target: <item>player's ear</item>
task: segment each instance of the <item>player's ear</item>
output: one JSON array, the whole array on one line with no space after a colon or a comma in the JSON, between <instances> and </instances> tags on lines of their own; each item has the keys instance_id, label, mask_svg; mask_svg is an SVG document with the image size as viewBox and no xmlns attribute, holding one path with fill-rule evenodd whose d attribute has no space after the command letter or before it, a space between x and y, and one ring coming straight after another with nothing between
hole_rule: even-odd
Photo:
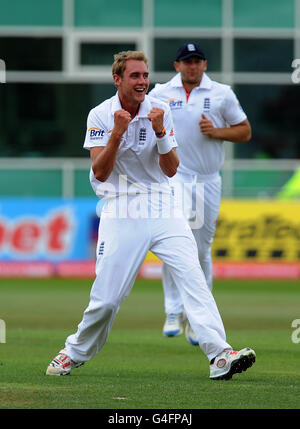
<instances>
[{"instance_id":1,"label":"player's ear","mask_svg":"<svg viewBox=\"0 0 300 429\"><path fill-rule=\"evenodd\" d=\"M207 60L204 60L203 63L203 71L207 71Z\"/></svg>"},{"instance_id":2,"label":"player's ear","mask_svg":"<svg viewBox=\"0 0 300 429\"><path fill-rule=\"evenodd\" d=\"M175 61L173 64L176 71L179 72L180 71L179 68L179 62Z\"/></svg>"},{"instance_id":3,"label":"player's ear","mask_svg":"<svg viewBox=\"0 0 300 429\"><path fill-rule=\"evenodd\" d=\"M118 74L113 74L113 79L116 87L119 87L121 82L121 76L117 75Z\"/></svg>"}]
</instances>

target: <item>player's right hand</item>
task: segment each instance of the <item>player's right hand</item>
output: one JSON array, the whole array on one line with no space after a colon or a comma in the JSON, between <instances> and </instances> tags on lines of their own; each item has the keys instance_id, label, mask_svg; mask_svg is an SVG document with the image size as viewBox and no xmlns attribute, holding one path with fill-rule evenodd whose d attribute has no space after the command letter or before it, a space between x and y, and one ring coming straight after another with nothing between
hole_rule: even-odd
<instances>
[{"instance_id":1,"label":"player's right hand","mask_svg":"<svg viewBox=\"0 0 300 429\"><path fill-rule=\"evenodd\" d=\"M204 113L203 112L201 116L202 118L199 123L200 129L203 135L204 135L210 138L216 138L216 134L215 136L216 130L213 125L212 121L211 121L206 117Z\"/></svg>"},{"instance_id":2,"label":"player's right hand","mask_svg":"<svg viewBox=\"0 0 300 429\"><path fill-rule=\"evenodd\" d=\"M113 128L114 133L119 135L122 136L124 132L126 132L128 128L129 124L131 120L131 116L128 111L127 111L123 109L116 111L114 114L114 130Z\"/></svg>"}]
</instances>

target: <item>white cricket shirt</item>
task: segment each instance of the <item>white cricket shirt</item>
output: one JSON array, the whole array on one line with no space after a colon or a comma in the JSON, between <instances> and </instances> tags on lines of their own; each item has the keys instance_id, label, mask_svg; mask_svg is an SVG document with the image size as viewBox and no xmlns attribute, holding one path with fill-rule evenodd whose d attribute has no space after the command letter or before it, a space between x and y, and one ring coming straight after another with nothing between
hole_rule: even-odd
<instances>
[{"instance_id":1,"label":"white cricket shirt","mask_svg":"<svg viewBox=\"0 0 300 429\"><path fill-rule=\"evenodd\" d=\"M169 106L165 103L146 94L144 101L142 102L138 113L129 124L128 129L123 135L121 141L117 154L116 161L113 170L108 178L104 183L99 181L95 178L92 167L90 171L90 182L96 194L101 198L103 197L112 198L125 194L130 195L153 192L153 185L160 184L159 188L160 192L170 193L168 178L162 171L159 165L159 154L156 141L156 137L150 120L147 117L153 107L164 108L164 126L166 130L166 134L172 147L177 147L177 143L174 136L172 117ZM119 98L118 93L116 95L98 105L90 111L87 121L87 129L84 144L84 148L88 149L99 146L106 146L110 137L114 124L114 113L122 108Z\"/></svg>"},{"instance_id":2,"label":"white cricket shirt","mask_svg":"<svg viewBox=\"0 0 300 429\"><path fill-rule=\"evenodd\" d=\"M213 81L204 73L200 85L192 90L189 96L188 101L182 82L180 72L168 82L164 84L157 84L149 94L162 100L169 104L173 118L175 135L178 146L177 150L180 161L178 172L186 174L191 174L210 175L218 172L222 167L224 160L224 154L223 141L211 139L203 135L200 130L199 122L202 118L200 114L204 113L208 119L212 121L213 125L218 128L224 128L228 125L235 125L243 121L247 118L230 86Z\"/></svg>"}]
</instances>

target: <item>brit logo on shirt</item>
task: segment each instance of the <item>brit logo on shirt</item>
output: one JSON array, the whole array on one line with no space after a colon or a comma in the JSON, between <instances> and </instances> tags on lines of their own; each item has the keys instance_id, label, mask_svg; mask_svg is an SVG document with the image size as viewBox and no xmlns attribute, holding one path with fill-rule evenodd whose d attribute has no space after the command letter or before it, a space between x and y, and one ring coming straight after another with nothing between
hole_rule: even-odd
<instances>
[{"instance_id":1,"label":"brit logo on shirt","mask_svg":"<svg viewBox=\"0 0 300 429\"><path fill-rule=\"evenodd\" d=\"M168 102L171 109L172 110L177 109L181 109L183 106L183 101L181 100L173 99L169 99L168 101L167 99L167 104Z\"/></svg>"},{"instance_id":2,"label":"brit logo on shirt","mask_svg":"<svg viewBox=\"0 0 300 429\"><path fill-rule=\"evenodd\" d=\"M139 145L143 145L146 140L146 128L141 128L139 132Z\"/></svg>"},{"instance_id":3,"label":"brit logo on shirt","mask_svg":"<svg viewBox=\"0 0 300 429\"><path fill-rule=\"evenodd\" d=\"M210 98L204 98L204 105L203 107L204 111L209 111L211 106L210 105Z\"/></svg>"}]
</instances>

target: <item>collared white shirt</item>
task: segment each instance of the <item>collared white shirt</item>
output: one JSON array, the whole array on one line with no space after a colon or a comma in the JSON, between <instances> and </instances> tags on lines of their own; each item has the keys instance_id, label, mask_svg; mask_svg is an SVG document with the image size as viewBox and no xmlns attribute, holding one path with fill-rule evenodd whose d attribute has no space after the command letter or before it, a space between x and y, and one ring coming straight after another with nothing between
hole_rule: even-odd
<instances>
[{"instance_id":1,"label":"collared white shirt","mask_svg":"<svg viewBox=\"0 0 300 429\"><path fill-rule=\"evenodd\" d=\"M147 117L153 107L158 107L164 109L164 126L172 148L178 146L174 136L172 118L169 106L165 103L146 94L144 101L142 102L138 113L129 124L128 129L123 135L121 141L117 154L116 161L113 170L108 178L106 182L100 182L95 178L92 167L90 171L90 182L96 194L101 198L105 196L108 198L113 198L117 196L126 194L147 193L153 189L153 184L161 184L160 191L170 192L168 178L162 171L159 165L159 155L156 141L156 137L152 127L151 121ZM91 110L88 116L87 123L87 129L84 144L84 148L88 149L99 146L106 146L109 140L114 124L114 113L118 110L122 109L118 94L106 100Z\"/></svg>"},{"instance_id":2,"label":"collared white shirt","mask_svg":"<svg viewBox=\"0 0 300 429\"><path fill-rule=\"evenodd\" d=\"M224 128L228 125L235 125L243 121L247 118L230 86L213 81L204 73L200 85L192 90L189 96L188 101L182 82L180 72L171 79L171 80L164 84L157 84L149 94L169 104L171 110L174 123L174 128L176 140L178 144L178 154L180 161L178 172L186 174L191 174L210 175L218 172L222 167L224 160L224 149L222 141L209 138L203 135L200 130L199 123L203 112L216 128Z\"/></svg>"}]
</instances>

